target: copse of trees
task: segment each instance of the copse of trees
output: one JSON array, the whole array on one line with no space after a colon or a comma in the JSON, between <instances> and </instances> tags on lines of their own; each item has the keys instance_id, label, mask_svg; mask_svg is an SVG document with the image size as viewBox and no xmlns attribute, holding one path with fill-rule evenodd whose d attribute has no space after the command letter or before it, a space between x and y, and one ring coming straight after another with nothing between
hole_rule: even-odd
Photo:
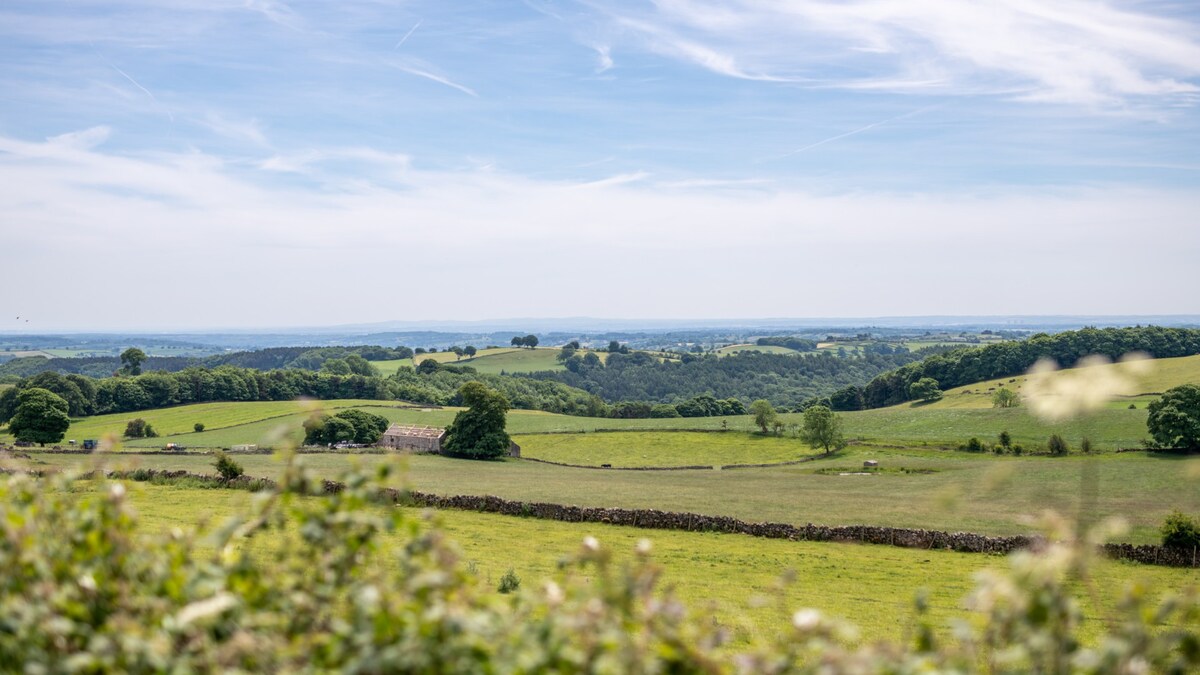
<instances>
[{"instance_id":1,"label":"copse of trees","mask_svg":"<svg viewBox=\"0 0 1200 675\"><path fill-rule=\"evenodd\" d=\"M1051 358L1064 367L1072 367L1082 357L1096 353L1114 359L1130 352L1143 352L1154 358L1168 358L1200 354L1200 329L1149 327L1095 329L1089 328L1050 335L1039 334L1022 341L1006 342L972 348L964 348L934 355L877 376L863 390L866 407L874 408L897 404L914 399L910 386L924 378L933 378L946 390L975 382L1002 377L1010 377L1026 372L1039 358Z\"/></svg>"},{"instance_id":2,"label":"copse of trees","mask_svg":"<svg viewBox=\"0 0 1200 675\"><path fill-rule=\"evenodd\" d=\"M817 342L810 340L786 336L784 337L761 337L756 340L757 346L775 346L782 347L802 352L815 351L817 348Z\"/></svg>"},{"instance_id":3,"label":"copse of trees","mask_svg":"<svg viewBox=\"0 0 1200 675\"><path fill-rule=\"evenodd\" d=\"M539 341L536 335L531 334L524 336L514 336L511 340L511 345L517 347L526 347L532 349L538 345Z\"/></svg>"},{"instance_id":4,"label":"copse of trees","mask_svg":"<svg viewBox=\"0 0 1200 675\"><path fill-rule=\"evenodd\" d=\"M1188 384L1169 389L1158 399L1150 403L1148 407L1147 428L1156 445L1163 448L1173 448L1193 450L1200 449L1200 385Z\"/></svg>"},{"instance_id":5,"label":"copse of trees","mask_svg":"<svg viewBox=\"0 0 1200 675\"><path fill-rule=\"evenodd\" d=\"M390 422L385 417L357 409L343 410L334 415L316 415L305 421L303 425L305 432L304 445L331 445L343 442L366 445L375 444L388 427Z\"/></svg>"},{"instance_id":6,"label":"copse of trees","mask_svg":"<svg viewBox=\"0 0 1200 675\"><path fill-rule=\"evenodd\" d=\"M16 396L13 414L8 420L9 431L18 441L36 443L40 445L60 442L70 425L67 400L48 390L39 388L29 388L20 391Z\"/></svg>"}]
</instances>

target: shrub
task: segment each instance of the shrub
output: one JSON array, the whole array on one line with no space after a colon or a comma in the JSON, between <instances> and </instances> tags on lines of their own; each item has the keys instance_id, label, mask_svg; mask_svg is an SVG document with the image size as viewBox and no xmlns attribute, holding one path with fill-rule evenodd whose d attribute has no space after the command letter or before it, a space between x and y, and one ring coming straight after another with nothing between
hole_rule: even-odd
<instances>
[{"instance_id":1,"label":"shrub","mask_svg":"<svg viewBox=\"0 0 1200 675\"><path fill-rule=\"evenodd\" d=\"M977 437L972 437L963 445L959 449L970 452L984 452L986 448L982 442Z\"/></svg>"},{"instance_id":2,"label":"shrub","mask_svg":"<svg viewBox=\"0 0 1200 675\"><path fill-rule=\"evenodd\" d=\"M198 433L204 431L205 427L203 423L198 422L193 425L194 432Z\"/></svg>"},{"instance_id":3,"label":"shrub","mask_svg":"<svg viewBox=\"0 0 1200 675\"><path fill-rule=\"evenodd\" d=\"M1012 438L1010 433L1006 430L1001 431L998 437L999 445L1006 449L1010 448L1012 445Z\"/></svg>"},{"instance_id":4,"label":"shrub","mask_svg":"<svg viewBox=\"0 0 1200 675\"><path fill-rule=\"evenodd\" d=\"M1059 434L1053 434L1048 440L1047 445L1047 449L1052 455L1059 456L1066 455L1069 451L1069 447L1065 440Z\"/></svg>"},{"instance_id":5,"label":"shrub","mask_svg":"<svg viewBox=\"0 0 1200 675\"><path fill-rule=\"evenodd\" d=\"M141 418L128 421L123 435L128 438L151 438L157 436L151 425Z\"/></svg>"},{"instance_id":6,"label":"shrub","mask_svg":"<svg viewBox=\"0 0 1200 675\"><path fill-rule=\"evenodd\" d=\"M513 569L509 568L506 573L502 576L498 585L497 590L500 594L505 594L513 592L519 589L521 583L520 579L515 573Z\"/></svg>"},{"instance_id":7,"label":"shrub","mask_svg":"<svg viewBox=\"0 0 1200 675\"><path fill-rule=\"evenodd\" d=\"M215 467L219 475L225 480L232 480L242 476L244 472L243 467L231 458L224 451L217 451L216 458Z\"/></svg>"},{"instance_id":8,"label":"shrub","mask_svg":"<svg viewBox=\"0 0 1200 675\"><path fill-rule=\"evenodd\" d=\"M1160 529L1162 536L1162 546L1189 550L1200 547L1200 523L1180 512L1176 511L1168 515Z\"/></svg>"},{"instance_id":9,"label":"shrub","mask_svg":"<svg viewBox=\"0 0 1200 675\"><path fill-rule=\"evenodd\" d=\"M1085 454L1090 454L1093 450L1093 446L1089 438L1084 437L1080 443L1080 451Z\"/></svg>"},{"instance_id":10,"label":"shrub","mask_svg":"<svg viewBox=\"0 0 1200 675\"><path fill-rule=\"evenodd\" d=\"M1011 451L1013 455L1017 456L1021 456L1024 452L1024 447L1019 444L1013 444L1011 447Z\"/></svg>"}]
</instances>

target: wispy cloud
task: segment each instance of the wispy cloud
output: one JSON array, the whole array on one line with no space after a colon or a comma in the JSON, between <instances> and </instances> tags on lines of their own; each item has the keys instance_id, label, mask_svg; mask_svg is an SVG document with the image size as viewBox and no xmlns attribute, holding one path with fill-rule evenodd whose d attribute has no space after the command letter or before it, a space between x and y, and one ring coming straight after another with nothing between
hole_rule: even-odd
<instances>
[{"instance_id":1,"label":"wispy cloud","mask_svg":"<svg viewBox=\"0 0 1200 675\"><path fill-rule=\"evenodd\" d=\"M793 156L838 140L859 134L884 125L920 114L942 106L926 106L926 107L865 125L861 127L817 141L781 155L776 159L782 159Z\"/></svg>"},{"instance_id":2,"label":"wispy cloud","mask_svg":"<svg viewBox=\"0 0 1200 675\"><path fill-rule=\"evenodd\" d=\"M593 48L595 50L597 57L596 73L603 73L613 68L614 62L611 56L611 48L607 45L594 45Z\"/></svg>"},{"instance_id":3,"label":"wispy cloud","mask_svg":"<svg viewBox=\"0 0 1200 675\"><path fill-rule=\"evenodd\" d=\"M214 112L210 112L196 122L219 135L234 140L249 143L256 146L265 147L271 145L263 132L257 119L235 120Z\"/></svg>"},{"instance_id":4,"label":"wispy cloud","mask_svg":"<svg viewBox=\"0 0 1200 675\"><path fill-rule=\"evenodd\" d=\"M412 63L400 61L389 61L388 65L396 69L414 76L421 77L454 89L474 97L478 97L478 93L474 90L466 86L453 81L447 77L433 72L423 65L419 66Z\"/></svg>"},{"instance_id":5,"label":"wispy cloud","mask_svg":"<svg viewBox=\"0 0 1200 675\"><path fill-rule=\"evenodd\" d=\"M174 117L173 113L160 102L150 90L145 87L123 70L109 62L110 67L150 98L153 103L164 112L173 123Z\"/></svg>"},{"instance_id":6,"label":"wispy cloud","mask_svg":"<svg viewBox=\"0 0 1200 675\"><path fill-rule=\"evenodd\" d=\"M946 94L990 93L1028 100L1100 107L1150 100L1162 105L1191 104L1200 99L1200 49L1197 27L1186 19L1151 13L1152 4L1121 8L1099 0L999 0L983 3L912 0L899 1L745 0L717 3L706 0L658 0L650 10L607 4L595 6L641 39L646 48L733 78L802 81L832 86Z\"/></svg>"},{"instance_id":7,"label":"wispy cloud","mask_svg":"<svg viewBox=\"0 0 1200 675\"><path fill-rule=\"evenodd\" d=\"M393 49L399 49L413 34L421 24L421 21L418 20L412 27L409 31L405 33L401 39L396 43Z\"/></svg>"}]
</instances>

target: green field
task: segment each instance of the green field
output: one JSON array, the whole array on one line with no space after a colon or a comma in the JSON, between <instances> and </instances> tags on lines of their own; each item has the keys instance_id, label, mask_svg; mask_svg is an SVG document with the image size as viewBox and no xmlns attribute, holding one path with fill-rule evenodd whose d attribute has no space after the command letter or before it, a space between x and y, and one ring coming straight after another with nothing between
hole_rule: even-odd
<instances>
[{"instance_id":1,"label":"green field","mask_svg":"<svg viewBox=\"0 0 1200 675\"><path fill-rule=\"evenodd\" d=\"M1128 379L1128 384L1115 393L1119 396L1108 405L1113 408L1123 408L1132 403L1142 408L1157 395L1171 388L1184 384L1200 384L1200 356L1160 359L1146 362L1147 373L1134 376L1129 366L1122 364L1112 364L1091 367L1109 373L1117 373ZM923 409L979 409L992 407L992 395L1001 386L1021 393L1028 380L1027 375L995 379L946 390L941 400L926 404L915 404ZM1073 369L1058 371L1046 377L1057 379L1075 377L1079 371ZM914 407L910 402L901 406Z\"/></svg>"},{"instance_id":2,"label":"green field","mask_svg":"<svg viewBox=\"0 0 1200 675\"><path fill-rule=\"evenodd\" d=\"M652 540L655 561L664 568L664 579L693 612L711 615L735 630L735 638L773 634L785 628L793 610L813 606L831 616L852 618L866 639L902 639L917 589L927 589L931 620L945 632L950 620L966 616L962 602L973 586L972 575L983 568L1005 566L1003 558L941 551L910 550L879 546L779 541L736 535L655 531L598 524L575 524L454 511L437 512L433 519L462 549L464 560L475 564L480 579L491 587L511 567L522 580L522 587L536 591L542 580L554 578L560 556L576 550L585 535L592 535L627 560L640 538ZM244 492L128 483L130 498L148 532L164 532L173 527L187 528L203 517L216 524L246 508L252 496ZM1137 579L1158 593L1200 583L1200 571L1103 562L1093 569L1097 606L1091 606L1088 593L1081 593L1090 634L1094 634L1114 609L1126 585ZM796 580L778 592L778 579L788 570L796 571ZM392 534L387 541L394 546L403 545L403 535ZM391 564L385 554L373 564Z\"/></svg>"},{"instance_id":3,"label":"green field","mask_svg":"<svg viewBox=\"0 0 1200 675\"><path fill-rule=\"evenodd\" d=\"M729 345L716 350L717 355L726 356L742 352L757 352L775 354L801 354L795 350L785 347L774 345L738 344L734 345Z\"/></svg>"},{"instance_id":4,"label":"green field","mask_svg":"<svg viewBox=\"0 0 1200 675\"><path fill-rule=\"evenodd\" d=\"M742 432L623 432L617 433L565 434L544 434L513 437L522 446L522 456L575 465L594 466L609 464L615 467L660 467L698 465L711 466L792 461L816 454L810 447L797 439Z\"/></svg>"},{"instance_id":5,"label":"green field","mask_svg":"<svg viewBox=\"0 0 1200 675\"><path fill-rule=\"evenodd\" d=\"M564 369L563 365L556 358L560 351L559 347L530 349L520 348L501 348L480 350L475 357L458 359L452 352L441 352L421 354L415 357L417 361L432 360L445 364L469 366L484 374L521 373ZM413 367L413 358L371 362L384 375L393 374L400 366ZM607 352L595 352L603 360L607 358ZM579 350L581 356L590 350Z\"/></svg>"},{"instance_id":6,"label":"green field","mask_svg":"<svg viewBox=\"0 0 1200 675\"><path fill-rule=\"evenodd\" d=\"M746 520L837 525L866 524L976 532L1000 535L1030 533L1032 520L1048 509L1071 515L1079 514L1082 476L1089 461L1095 468L1096 505L1087 512L1099 517L1119 516L1129 522L1132 530L1120 540L1141 543L1158 542L1158 526L1173 509L1200 515L1200 459L1135 453L1108 454L1095 457L995 457L934 450L895 450L852 447L833 457L796 465L732 470L620 471L563 467L519 460L479 462L424 455L400 457L409 484L416 489L441 494L492 494L512 499L596 506L643 508L733 516ZM112 467L186 470L213 474L213 457L157 454L107 458ZM301 460L322 475L335 475L351 464L370 465L395 459L394 455L305 454ZM249 475L272 477L280 471L280 460L268 455L241 455L237 458ZM33 468L88 464L101 458L34 453ZM876 475L853 475L867 458L875 460L888 472Z\"/></svg>"}]
</instances>

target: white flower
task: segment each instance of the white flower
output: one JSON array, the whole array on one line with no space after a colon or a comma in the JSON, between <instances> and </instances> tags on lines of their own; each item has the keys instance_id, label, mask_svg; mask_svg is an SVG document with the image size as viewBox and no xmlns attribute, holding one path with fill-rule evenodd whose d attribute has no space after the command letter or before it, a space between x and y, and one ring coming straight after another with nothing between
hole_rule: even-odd
<instances>
[{"instance_id":1,"label":"white flower","mask_svg":"<svg viewBox=\"0 0 1200 675\"><path fill-rule=\"evenodd\" d=\"M210 598L192 603L183 608L176 616L177 623L181 626L186 626L194 622L208 617L217 615L236 605L238 600L231 594L226 592L220 592Z\"/></svg>"},{"instance_id":2,"label":"white flower","mask_svg":"<svg viewBox=\"0 0 1200 675\"><path fill-rule=\"evenodd\" d=\"M1133 353L1124 356L1119 363L1113 364L1101 354L1081 358L1074 369L1058 372L1058 365L1050 359L1041 359L1030 369L1022 398L1036 416L1049 421L1059 421L1099 409L1115 396L1136 393L1137 379L1151 367L1145 354Z\"/></svg>"},{"instance_id":3,"label":"white flower","mask_svg":"<svg viewBox=\"0 0 1200 675\"><path fill-rule=\"evenodd\" d=\"M817 610L809 608L796 611L793 615L792 620L793 626L797 629L803 631L811 631L815 629L819 626L821 619L820 613Z\"/></svg>"},{"instance_id":4,"label":"white flower","mask_svg":"<svg viewBox=\"0 0 1200 675\"><path fill-rule=\"evenodd\" d=\"M583 540L583 546L586 551L595 553L593 552L599 551L600 545L598 541L595 537L588 535Z\"/></svg>"},{"instance_id":5,"label":"white flower","mask_svg":"<svg viewBox=\"0 0 1200 675\"><path fill-rule=\"evenodd\" d=\"M125 486L121 483L117 482L112 484L110 488L110 493L113 497L120 498L124 496L126 492Z\"/></svg>"},{"instance_id":6,"label":"white flower","mask_svg":"<svg viewBox=\"0 0 1200 675\"><path fill-rule=\"evenodd\" d=\"M653 546L652 542L649 539L643 538L637 542L635 549L636 553L643 556L651 553Z\"/></svg>"},{"instance_id":7,"label":"white flower","mask_svg":"<svg viewBox=\"0 0 1200 675\"><path fill-rule=\"evenodd\" d=\"M545 585L545 592L548 602L552 605L558 605L565 599L565 595L561 587L553 581L548 581Z\"/></svg>"}]
</instances>

